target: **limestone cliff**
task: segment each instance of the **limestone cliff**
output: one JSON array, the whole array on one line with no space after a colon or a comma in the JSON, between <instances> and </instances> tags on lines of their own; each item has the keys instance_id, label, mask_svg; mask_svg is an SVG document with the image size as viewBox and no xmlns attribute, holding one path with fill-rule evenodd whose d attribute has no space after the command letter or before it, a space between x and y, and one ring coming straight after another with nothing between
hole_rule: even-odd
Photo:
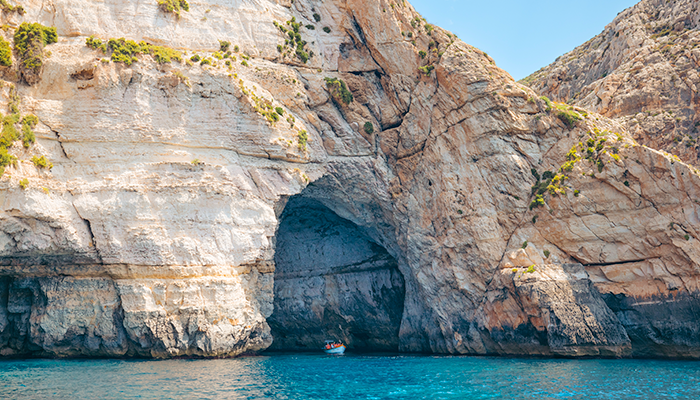
<instances>
[{"instance_id":1,"label":"limestone cliff","mask_svg":"<svg viewBox=\"0 0 700 400\"><path fill-rule=\"evenodd\" d=\"M700 122L698 93L700 56L700 11L696 0L665 1L659 0L644 0L623 12L599 35L559 58L553 63L523 80L534 89L556 100L576 104L617 120L642 144L677 155L684 161L699 165L698 140Z\"/></svg>"},{"instance_id":2,"label":"limestone cliff","mask_svg":"<svg viewBox=\"0 0 700 400\"><path fill-rule=\"evenodd\" d=\"M618 123L576 107L542 101L531 89L515 82L484 53L423 20L408 3L379 0L281 0L191 1L178 15L162 10L156 1L107 1L27 0L22 14L5 10L7 42L23 20L57 27L57 43L46 42L41 61L30 76L18 69L18 52L3 73L8 112L19 117L36 115L36 143L25 148L19 140L7 151L15 157L0 180L3 203L0 218L0 355L89 356L229 356L266 349L316 349L323 337L340 338L356 349L468 354L511 354L699 357L700 327L693 311L698 305L700 180L697 170L661 152L637 144ZM41 154L53 164L42 169Z\"/></svg>"}]
</instances>

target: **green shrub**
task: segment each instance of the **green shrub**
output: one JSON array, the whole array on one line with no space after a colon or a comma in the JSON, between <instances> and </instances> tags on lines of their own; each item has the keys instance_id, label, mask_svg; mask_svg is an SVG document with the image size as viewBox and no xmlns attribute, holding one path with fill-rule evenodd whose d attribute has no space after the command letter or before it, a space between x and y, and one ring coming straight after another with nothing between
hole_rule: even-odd
<instances>
[{"instance_id":1,"label":"green shrub","mask_svg":"<svg viewBox=\"0 0 700 400\"><path fill-rule=\"evenodd\" d=\"M527 248L529 244L528 241L526 241L522 244L521 248L524 249L526 249Z\"/></svg>"},{"instance_id":2,"label":"green shrub","mask_svg":"<svg viewBox=\"0 0 700 400\"><path fill-rule=\"evenodd\" d=\"M275 110L278 115L283 116L285 112L283 108L281 107L276 107Z\"/></svg>"},{"instance_id":3,"label":"green shrub","mask_svg":"<svg viewBox=\"0 0 700 400\"><path fill-rule=\"evenodd\" d=\"M549 98L545 96L541 96L540 99L544 101L546 105L546 111L548 111L552 110L553 106L553 104Z\"/></svg>"},{"instance_id":4,"label":"green shrub","mask_svg":"<svg viewBox=\"0 0 700 400\"><path fill-rule=\"evenodd\" d=\"M326 86L334 99L339 100L346 104L349 104L354 101L354 96L348 89L345 82L341 79L325 77Z\"/></svg>"},{"instance_id":5,"label":"green shrub","mask_svg":"<svg viewBox=\"0 0 700 400\"><path fill-rule=\"evenodd\" d=\"M4 172L4 168L9 165L14 164L16 163L17 157L13 156L8 153L6 148L2 147L0 147L0 177Z\"/></svg>"},{"instance_id":6,"label":"green shrub","mask_svg":"<svg viewBox=\"0 0 700 400\"><path fill-rule=\"evenodd\" d=\"M541 195L548 191L548 187L551 183L551 179L546 180L542 181L537 181L532 187L531 194L535 195L537 194Z\"/></svg>"},{"instance_id":7,"label":"green shrub","mask_svg":"<svg viewBox=\"0 0 700 400\"><path fill-rule=\"evenodd\" d=\"M684 237L686 241L689 241L690 239L690 237L687 233Z\"/></svg>"},{"instance_id":8,"label":"green shrub","mask_svg":"<svg viewBox=\"0 0 700 400\"><path fill-rule=\"evenodd\" d=\"M300 60L304 63L307 63L309 59L309 54L303 50L301 49L297 49L295 53Z\"/></svg>"},{"instance_id":9,"label":"green shrub","mask_svg":"<svg viewBox=\"0 0 700 400\"><path fill-rule=\"evenodd\" d=\"M566 110L559 110L557 113L557 117L563 122L571 129L575 127L576 122L580 121L582 119L578 113L574 111Z\"/></svg>"},{"instance_id":10,"label":"green shrub","mask_svg":"<svg viewBox=\"0 0 700 400\"><path fill-rule=\"evenodd\" d=\"M2 132L0 135L0 147L4 148L8 148L12 146L14 141L16 141L20 137L15 125L19 120L19 114L12 114L7 116L2 119Z\"/></svg>"},{"instance_id":11,"label":"green shrub","mask_svg":"<svg viewBox=\"0 0 700 400\"><path fill-rule=\"evenodd\" d=\"M191 164L197 166L202 165L200 164L204 164L198 159L195 159L191 161Z\"/></svg>"},{"instance_id":12,"label":"green shrub","mask_svg":"<svg viewBox=\"0 0 700 400\"><path fill-rule=\"evenodd\" d=\"M187 0L158 0L158 4L160 9L164 12L176 14L179 19L181 11L189 12L189 5Z\"/></svg>"},{"instance_id":13,"label":"green shrub","mask_svg":"<svg viewBox=\"0 0 700 400\"><path fill-rule=\"evenodd\" d=\"M548 259L549 258L551 253L549 252L551 251L545 250L544 249L543 253L546 259Z\"/></svg>"},{"instance_id":14,"label":"green shrub","mask_svg":"<svg viewBox=\"0 0 700 400\"><path fill-rule=\"evenodd\" d=\"M323 31L326 33L330 33L331 32L331 28L327 26L325 27L323 27Z\"/></svg>"},{"instance_id":15,"label":"green shrub","mask_svg":"<svg viewBox=\"0 0 700 400\"><path fill-rule=\"evenodd\" d=\"M531 266L527 268L526 273L533 273L537 270L535 270L535 265L531 265Z\"/></svg>"},{"instance_id":16,"label":"green shrub","mask_svg":"<svg viewBox=\"0 0 700 400\"><path fill-rule=\"evenodd\" d=\"M53 164L49 162L47 158L44 156L39 157L33 156L31 160L33 164L39 168L44 169L42 168L47 168L51 169L53 166Z\"/></svg>"},{"instance_id":17,"label":"green shrub","mask_svg":"<svg viewBox=\"0 0 700 400\"><path fill-rule=\"evenodd\" d=\"M8 0L0 0L0 8L4 11L9 13L10 12L16 12L20 15L24 15L25 14L25 10L24 9L21 5L15 6L13 6L6 1Z\"/></svg>"},{"instance_id":18,"label":"green shrub","mask_svg":"<svg viewBox=\"0 0 700 400\"><path fill-rule=\"evenodd\" d=\"M315 30L315 26L311 24L307 24L305 27L310 30Z\"/></svg>"},{"instance_id":19,"label":"green shrub","mask_svg":"<svg viewBox=\"0 0 700 400\"><path fill-rule=\"evenodd\" d=\"M263 114L270 123L273 124L279 121L279 119L280 115L276 112L273 110L274 111L270 111L263 113Z\"/></svg>"},{"instance_id":20,"label":"green shrub","mask_svg":"<svg viewBox=\"0 0 700 400\"><path fill-rule=\"evenodd\" d=\"M6 41L0 37L0 65L7 67L12 66L12 50L10 44Z\"/></svg>"},{"instance_id":21,"label":"green shrub","mask_svg":"<svg viewBox=\"0 0 700 400\"><path fill-rule=\"evenodd\" d=\"M574 167L576 162L575 160L571 160L564 163L561 168L561 171L566 172L570 172L572 171Z\"/></svg>"},{"instance_id":22,"label":"green shrub","mask_svg":"<svg viewBox=\"0 0 700 400\"><path fill-rule=\"evenodd\" d=\"M318 13L314 13L313 16L313 17L316 22L320 22L321 21L321 17Z\"/></svg>"},{"instance_id":23,"label":"green shrub","mask_svg":"<svg viewBox=\"0 0 700 400\"><path fill-rule=\"evenodd\" d=\"M136 55L141 52L141 47L134 41L123 38L115 39L113 38L108 40L108 47L112 50L111 61L116 62L121 62L130 66L136 59Z\"/></svg>"},{"instance_id":24,"label":"green shrub","mask_svg":"<svg viewBox=\"0 0 700 400\"><path fill-rule=\"evenodd\" d=\"M35 115L31 114L24 117L22 121L22 139L24 148L29 148L36 140L35 135L33 129L38 122L38 118Z\"/></svg>"},{"instance_id":25,"label":"green shrub","mask_svg":"<svg viewBox=\"0 0 700 400\"><path fill-rule=\"evenodd\" d=\"M38 75L43 65L44 54L43 50L45 46L57 42L57 32L55 27L46 27L38 23L30 24L24 21L15 32L14 37L14 44L22 64L24 68Z\"/></svg>"},{"instance_id":26,"label":"green shrub","mask_svg":"<svg viewBox=\"0 0 700 400\"><path fill-rule=\"evenodd\" d=\"M23 190L27 188L29 184L29 182L27 178L25 178L19 181L19 185Z\"/></svg>"},{"instance_id":27,"label":"green shrub","mask_svg":"<svg viewBox=\"0 0 700 400\"><path fill-rule=\"evenodd\" d=\"M101 50L105 55L107 52L107 47L105 43L100 39L96 37L92 35L86 39L86 45L94 50Z\"/></svg>"},{"instance_id":28,"label":"green shrub","mask_svg":"<svg viewBox=\"0 0 700 400\"><path fill-rule=\"evenodd\" d=\"M535 197L535 198L530 204L529 209L531 210L535 208L541 207L545 205L545 202L543 196L539 194L538 193Z\"/></svg>"},{"instance_id":29,"label":"green shrub","mask_svg":"<svg viewBox=\"0 0 700 400\"><path fill-rule=\"evenodd\" d=\"M374 127L372 123L370 122L366 122L364 125L364 130L367 134L371 134L374 133Z\"/></svg>"},{"instance_id":30,"label":"green shrub","mask_svg":"<svg viewBox=\"0 0 700 400\"><path fill-rule=\"evenodd\" d=\"M223 41L219 40L220 47L220 51L223 53L224 53L228 52L231 45L232 44L228 41Z\"/></svg>"},{"instance_id":31,"label":"green shrub","mask_svg":"<svg viewBox=\"0 0 700 400\"><path fill-rule=\"evenodd\" d=\"M534 224L536 224L538 217L536 214L534 217L533 215L532 222Z\"/></svg>"},{"instance_id":32,"label":"green shrub","mask_svg":"<svg viewBox=\"0 0 700 400\"><path fill-rule=\"evenodd\" d=\"M298 134L298 145L300 150L302 151L306 151L308 139L308 135L306 130L301 130Z\"/></svg>"},{"instance_id":33,"label":"green shrub","mask_svg":"<svg viewBox=\"0 0 700 400\"><path fill-rule=\"evenodd\" d=\"M196 63L200 61L201 59L202 58L198 55L197 54L193 55L190 59L191 61Z\"/></svg>"},{"instance_id":34,"label":"green shrub","mask_svg":"<svg viewBox=\"0 0 700 400\"><path fill-rule=\"evenodd\" d=\"M432 65L429 65L425 66L419 67L419 71L425 75L428 76L430 76L435 67Z\"/></svg>"},{"instance_id":35,"label":"green shrub","mask_svg":"<svg viewBox=\"0 0 700 400\"><path fill-rule=\"evenodd\" d=\"M423 59L427 56L427 52L423 50L420 50L419 52L419 56Z\"/></svg>"},{"instance_id":36,"label":"green shrub","mask_svg":"<svg viewBox=\"0 0 700 400\"><path fill-rule=\"evenodd\" d=\"M111 38L107 44L108 48L112 50L111 60L114 62L121 62L127 65L130 65L138 60L136 55L143 54L147 54L152 55L157 63L162 64L169 63L174 60L182 63L182 53L168 47L151 45L142 41L138 43L132 40L128 40L124 38ZM200 56L196 55L191 58L191 60Z\"/></svg>"},{"instance_id":37,"label":"green shrub","mask_svg":"<svg viewBox=\"0 0 700 400\"><path fill-rule=\"evenodd\" d=\"M142 46L144 54L151 54L154 58L157 63L160 64L170 63L173 60L180 62L182 61L182 54L178 51L171 48L166 47L162 46L157 46L148 45Z\"/></svg>"}]
</instances>

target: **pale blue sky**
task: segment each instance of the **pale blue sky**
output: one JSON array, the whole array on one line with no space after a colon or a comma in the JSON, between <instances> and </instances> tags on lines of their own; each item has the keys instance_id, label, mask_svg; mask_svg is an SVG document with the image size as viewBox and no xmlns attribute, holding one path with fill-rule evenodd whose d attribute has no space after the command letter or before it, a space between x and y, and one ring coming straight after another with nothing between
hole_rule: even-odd
<instances>
[{"instance_id":1,"label":"pale blue sky","mask_svg":"<svg viewBox=\"0 0 700 400\"><path fill-rule=\"evenodd\" d=\"M605 26L613 20L618 13L638 2L638 0L594 0L578 1L556 0L488 0L484 1L462 0L408 0L430 23L440 26L457 34L460 39L488 53L497 62L498 66L507 71L517 80L521 79L542 67L551 63L559 56L573 49L601 32Z\"/></svg>"}]
</instances>

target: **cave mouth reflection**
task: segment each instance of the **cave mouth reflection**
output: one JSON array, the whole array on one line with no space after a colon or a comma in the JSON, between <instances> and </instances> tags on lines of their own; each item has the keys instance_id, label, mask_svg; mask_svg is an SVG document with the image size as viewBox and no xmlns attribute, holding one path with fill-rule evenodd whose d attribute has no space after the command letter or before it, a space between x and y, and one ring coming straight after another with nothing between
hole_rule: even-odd
<instances>
[{"instance_id":1,"label":"cave mouth reflection","mask_svg":"<svg viewBox=\"0 0 700 400\"><path fill-rule=\"evenodd\" d=\"M350 350L370 352L399 350L399 331L403 312L405 292L404 280L396 261L385 248L375 242L356 224L339 216L316 200L298 195L290 198L280 218L280 224L276 238L274 298L274 312L268 320L274 340L270 350L318 351L326 340L342 340Z\"/></svg>"}]
</instances>

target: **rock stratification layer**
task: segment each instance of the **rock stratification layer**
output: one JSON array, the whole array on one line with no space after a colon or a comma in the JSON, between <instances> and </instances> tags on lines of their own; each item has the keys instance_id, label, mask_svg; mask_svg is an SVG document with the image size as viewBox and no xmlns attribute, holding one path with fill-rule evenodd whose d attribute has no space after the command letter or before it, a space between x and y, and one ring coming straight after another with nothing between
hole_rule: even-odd
<instances>
[{"instance_id":1,"label":"rock stratification layer","mask_svg":"<svg viewBox=\"0 0 700 400\"><path fill-rule=\"evenodd\" d=\"M619 123L576 107L547 103L497 67L486 54L421 19L408 3L390 3L383 0L190 2L190 11L174 16L147 2L53 2L49 8L37 0L27 2L25 14L3 14L11 27L28 20L57 26L58 43L49 45L37 80L27 84L12 66L4 70L6 102L19 98L19 114L37 114L36 144L24 149L20 142L8 150L19 159L0 179L3 200L0 218L0 354L60 356L230 356L259 350L312 348L325 334L365 349L464 354L506 354L700 357L700 325L692 314L698 301L700 181L697 170L668 155L636 143ZM125 58L115 57L119 37L173 48L162 50L145 47ZM43 154L54 168L42 168L28 159Z\"/></svg>"}]
</instances>

